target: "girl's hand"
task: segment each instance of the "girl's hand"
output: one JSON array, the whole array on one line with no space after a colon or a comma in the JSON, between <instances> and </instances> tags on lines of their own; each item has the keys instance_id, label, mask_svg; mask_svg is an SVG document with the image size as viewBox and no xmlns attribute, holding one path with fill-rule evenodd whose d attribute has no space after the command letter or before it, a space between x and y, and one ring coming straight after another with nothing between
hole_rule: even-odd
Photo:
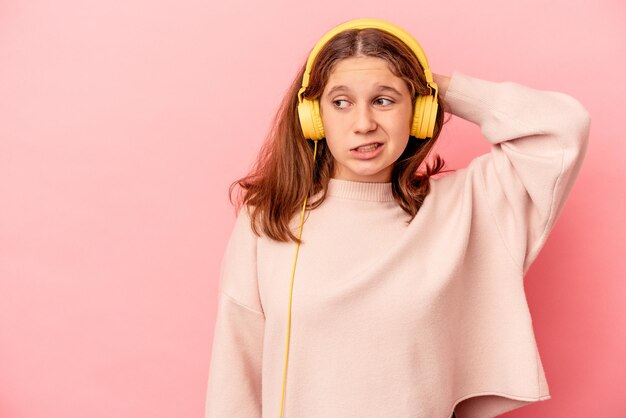
<instances>
[{"instance_id":1,"label":"girl's hand","mask_svg":"<svg viewBox=\"0 0 626 418\"><path fill-rule=\"evenodd\" d=\"M438 88L438 96L444 99L445 99L445 94L446 94L450 79L450 77L448 76L432 73L433 79L433 81L437 84Z\"/></svg>"}]
</instances>

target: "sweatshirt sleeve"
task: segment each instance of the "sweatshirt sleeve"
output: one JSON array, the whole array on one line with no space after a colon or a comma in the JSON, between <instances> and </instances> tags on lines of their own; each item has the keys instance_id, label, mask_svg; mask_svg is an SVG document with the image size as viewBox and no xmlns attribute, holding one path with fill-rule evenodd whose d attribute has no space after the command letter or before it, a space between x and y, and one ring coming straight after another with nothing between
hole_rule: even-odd
<instances>
[{"instance_id":1,"label":"sweatshirt sleeve","mask_svg":"<svg viewBox=\"0 0 626 418\"><path fill-rule=\"evenodd\" d=\"M561 92L534 89L511 81L497 82L478 79L456 71L452 74L445 98L451 113L479 125L482 133L492 145L490 152L473 159L468 169L487 203L504 243L524 274L537 256L562 210L582 164L588 142L591 119L589 114L582 104L573 97Z\"/></svg>"},{"instance_id":2,"label":"sweatshirt sleeve","mask_svg":"<svg viewBox=\"0 0 626 418\"><path fill-rule=\"evenodd\" d=\"M218 305L209 369L207 395L205 409L205 418L244 417L261 418L261 400L262 358L265 318L261 305L258 291L256 261L256 237L250 227L250 217L246 206L242 206L232 231L221 263Z\"/></svg>"}]
</instances>

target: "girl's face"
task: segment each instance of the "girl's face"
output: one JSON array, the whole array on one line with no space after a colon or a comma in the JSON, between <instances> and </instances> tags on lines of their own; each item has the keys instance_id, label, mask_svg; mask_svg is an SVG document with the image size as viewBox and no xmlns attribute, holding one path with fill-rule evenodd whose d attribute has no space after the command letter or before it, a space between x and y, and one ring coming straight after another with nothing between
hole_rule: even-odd
<instances>
[{"instance_id":1,"label":"girl's face","mask_svg":"<svg viewBox=\"0 0 626 418\"><path fill-rule=\"evenodd\" d=\"M364 182L390 182L393 165L405 149L409 139L413 111L410 92L404 80L394 75L390 70L386 61L375 57L351 57L337 62L320 98L320 112L325 132L327 144L334 158L335 171L332 178ZM357 147L373 143L379 144L375 150L357 149Z\"/></svg>"}]
</instances>

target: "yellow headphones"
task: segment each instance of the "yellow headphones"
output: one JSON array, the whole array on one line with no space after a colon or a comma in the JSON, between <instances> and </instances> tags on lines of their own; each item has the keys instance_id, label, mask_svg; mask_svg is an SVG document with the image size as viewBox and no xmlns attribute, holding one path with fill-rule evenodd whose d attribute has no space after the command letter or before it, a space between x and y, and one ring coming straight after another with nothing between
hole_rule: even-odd
<instances>
[{"instance_id":1,"label":"yellow headphones","mask_svg":"<svg viewBox=\"0 0 626 418\"><path fill-rule=\"evenodd\" d=\"M395 36L405 43L415 54L424 71L427 82L431 92L431 95L417 95L410 135L421 139L431 138L433 134L438 107L437 97L438 93L438 86L433 80L426 56L417 41L407 32L398 26L384 20L369 18L361 18L345 22L328 31L316 44L308 58L302 82L302 86L298 93L298 112L300 123L305 139L312 139L314 143L314 153L313 157L315 161L317 150L317 141L325 137L325 135L319 108L319 101L305 99L301 96L308 86L312 65L323 46L333 37L340 32L351 29L374 28L385 31ZM291 322L291 311L293 288L293 282L299 247L297 242L291 278L287 322L286 348L284 365L282 393L279 418L283 418L283 411L289 349ZM305 197L301 212L298 240L301 236L307 198Z\"/></svg>"},{"instance_id":2,"label":"yellow headphones","mask_svg":"<svg viewBox=\"0 0 626 418\"><path fill-rule=\"evenodd\" d=\"M418 95L416 102L410 135L422 139L430 138L433 134L438 107L437 97L438 93L438 86L433 80L431 71L425 54L416 39L410 34L398 26L384 20L369 18L361 18L345 22L328 31L317 43L308 57L301 87L298 93L298 113L301 127L305 138L315 140L323 139L325 135L319 108L319 101L306 99L301 96L308 86L312 66L319 52L329 40L339 33L351 29L374 28L385 31L395 36L405 43L415 54L424 71L427 82L431 90L431 95Z\"/></svg>"}]
</instances>

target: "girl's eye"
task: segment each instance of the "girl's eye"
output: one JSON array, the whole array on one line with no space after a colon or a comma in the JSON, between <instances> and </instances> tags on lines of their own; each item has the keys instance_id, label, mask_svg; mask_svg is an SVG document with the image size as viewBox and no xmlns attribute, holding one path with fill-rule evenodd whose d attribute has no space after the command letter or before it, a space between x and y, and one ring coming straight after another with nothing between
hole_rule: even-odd
<instances>
[{"instance_id":1,"label":"girl's eye","mask_svg":"<svg viewBox=\"0 0 626 418\"><path fill-rule=\"evenodd\" d=\"M333 104L335 104L339 102L348 102L345 100L340 100L342 99L333 101ZM337 107L341 109L345 108L346 107L336 106Z\"/></svg>"},{"instance_id":2,"label":"girl's eye","mask_svg":"<svg viewBox=\"0 0 626 418\"><path fill-rule=\"evenodd\" d=\"M340 99L332 102L336 107L340 109L344 109L345 107L335 105L337 104L335 103L342 102L347 102L347 100ZM389 102L389 104L394 103L392 100L385 98L382 97L377 99L376 98L375 102L380 102L381 100L385 100ZM389 106L387 105L382 105L385 106Z\"/></svg>"},{"instance_id":3,"label":"girl's eye","mask_svg":"<svg viewBox=\"0 0 626 418\"><path fill-rule=\"evenodd\" d=\"M377 99L377 101L383 100L387 100L388 102L392 103L394 102L389 99L385 98L380 97L382 98Z\"/></svg>"}]
</instances>

